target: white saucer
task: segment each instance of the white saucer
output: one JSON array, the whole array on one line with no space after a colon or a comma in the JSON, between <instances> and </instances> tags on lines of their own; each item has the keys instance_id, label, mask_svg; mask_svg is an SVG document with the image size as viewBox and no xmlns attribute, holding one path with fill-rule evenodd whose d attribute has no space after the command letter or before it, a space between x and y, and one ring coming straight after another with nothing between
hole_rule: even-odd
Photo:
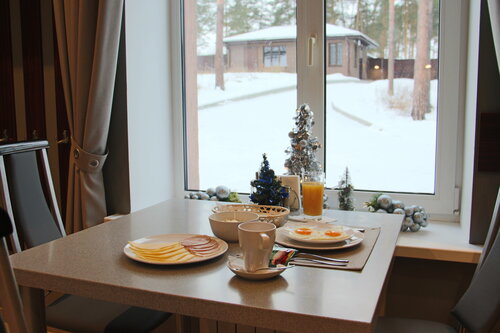
<instances>
[{"instance_id":1,"label":"white saucer","mask_svg":"<svg viewBox=\"0 0 500 333\"><path fill-rule=\"evenodd\" d=\"M249 272L245 270L242 258L237 256L232 256L228 256L228 261L227 265L230 270L237 275L243 278L247 279L256 280L260 280L269 279L279 275L287 269L285 268L281 269L277 268L259 270L254 272Z\"/></svg>"},{"instance_id":2,"label":"white saucer","mask_svg":"<svg viewBox=\"0 0 500 333\"><path fill-rule=\"evenodd\" d=\"M322 216L318 218L312 218L303 214L299 215L295 215L295 216L288 215L288 220L307 223L308 222L327 223L331 223L337 221L337 219L326 216Z\"/></svg>"}]
</instances>

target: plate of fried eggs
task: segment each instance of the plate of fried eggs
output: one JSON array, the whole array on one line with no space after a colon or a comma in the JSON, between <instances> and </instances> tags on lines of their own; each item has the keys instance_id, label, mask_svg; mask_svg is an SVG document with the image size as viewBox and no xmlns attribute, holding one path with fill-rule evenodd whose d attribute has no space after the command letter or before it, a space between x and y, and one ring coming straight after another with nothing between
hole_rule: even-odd
<instances>
[{"instance_id":1,"label":"plate of fried eggs","mask_svg":"<svg viewBox=\"0 0 500 333\"><path fill-rule=\"evenodd\" d=\"M297 225L285 226L286 236L293 240L301 242L322 244L333 243L344 241L352 237L355 231L347 226L333 225L306 224L298 226Z\"/></svg>"}]
</instances>

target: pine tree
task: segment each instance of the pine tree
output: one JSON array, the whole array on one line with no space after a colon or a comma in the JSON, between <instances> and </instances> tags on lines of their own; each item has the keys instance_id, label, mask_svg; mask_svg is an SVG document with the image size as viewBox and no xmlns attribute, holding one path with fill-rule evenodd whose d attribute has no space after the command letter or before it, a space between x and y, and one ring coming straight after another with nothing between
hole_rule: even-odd
<instances>
[{"instance_id":1,"label":"pine tree","mask_svg":"<svg viewBox=\"0 0 500 333\"><path fill-rule=\"evenodd\" d=\"M312 126L314 125L313 114L307 104L302 104L296 111L297 115L294 117L296 127L289 134L291 141L291 146L284 151L291 156L285 161L285 166L288 170L288 174L293 175L301 175L305 172L317 172L321 171L321 166L316 156L316 152L321 146L321 145L317 138L312 135Z\"/></svg>"},{"instance_id":2,"label":"pine tree","mask_svg":"<svg viewBox=\"0 0 500 333\"><path fill-rule=\"evenodd\" d=\"M251 181L251 186L255 189L250 196L250 200L254 203L261 205L272 205L276 206L281 204L282 200L288 196L281 184L281 181L276 177L273 169L270 169L269 162L267 158L266 154L263 154L263 160L260 171L257 176L258 179Z\"/></svg>"}]
</instances>

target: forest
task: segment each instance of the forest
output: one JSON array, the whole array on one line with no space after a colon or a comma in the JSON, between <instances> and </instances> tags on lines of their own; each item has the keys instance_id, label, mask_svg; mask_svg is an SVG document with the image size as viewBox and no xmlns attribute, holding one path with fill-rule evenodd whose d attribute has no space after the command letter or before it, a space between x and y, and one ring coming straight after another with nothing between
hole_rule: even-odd
<instances>
[{"instance_id":1,"label":"forest","mask_svg":"<svg viewBox=\"0 0 500 333\"><path fill-rule=\"evenodd\" d=\"M373 57L388 58L388 50L389 8L392 1L394 5L394 58L399 59L414 59L416 54L418 15L418 0L326 0L326 23L333 24L357 30L369 36L378 42L379 47L370 52ZM223 6L223 37L231 36L262 29L267 27L285 25L292 25L296 23L295 19L296 0L197 0L197 9L198 47L203 48L213 48L217 23L217 7L218 3ZM439 33L439 0L426 0L431 2L430 13L431 22L429 26L430 58L437 58L437 45Z\"/></svg>"}]
</instances>

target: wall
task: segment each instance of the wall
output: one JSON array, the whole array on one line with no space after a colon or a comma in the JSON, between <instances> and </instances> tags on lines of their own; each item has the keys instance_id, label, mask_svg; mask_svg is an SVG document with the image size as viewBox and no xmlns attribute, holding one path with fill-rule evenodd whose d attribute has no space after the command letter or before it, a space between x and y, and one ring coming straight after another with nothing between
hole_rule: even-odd
<instances>
[{"instance_id":1,"label":"wall","mask_svg":"<svg viewBox=\"0 0 500 333\"><path fill-rule=\"evenodd\" d=\"M174 170L172 132L173 134L173 110L171 106L171 101L169 31L169 2L162 0L150 0L146 6L141 0L125 0L126 50L127 67L126 71L127 91L128 142L130 193L131 211L136 211L168 199L172 197L174 192Z\"/></svg>"},{"instance_id":2,"label":"wall","mask_svg":"<svg viewBox=\"0 0 500 333\"><path fill-rule=\"evenodd\" d=\"M473 177L470 238L470 242L474 244L482 244L486 236L490 222L500 183L499 155L500 151L500 116L500 96L498 92L500 85L500 78L489 17L487 1L483 0L481 4L481 15L479 49L476 124L476 134L474 160L474 170ZM480 135L489 128L497 128L495 137L489 137Z\"/></svg>"}]
</instances>

